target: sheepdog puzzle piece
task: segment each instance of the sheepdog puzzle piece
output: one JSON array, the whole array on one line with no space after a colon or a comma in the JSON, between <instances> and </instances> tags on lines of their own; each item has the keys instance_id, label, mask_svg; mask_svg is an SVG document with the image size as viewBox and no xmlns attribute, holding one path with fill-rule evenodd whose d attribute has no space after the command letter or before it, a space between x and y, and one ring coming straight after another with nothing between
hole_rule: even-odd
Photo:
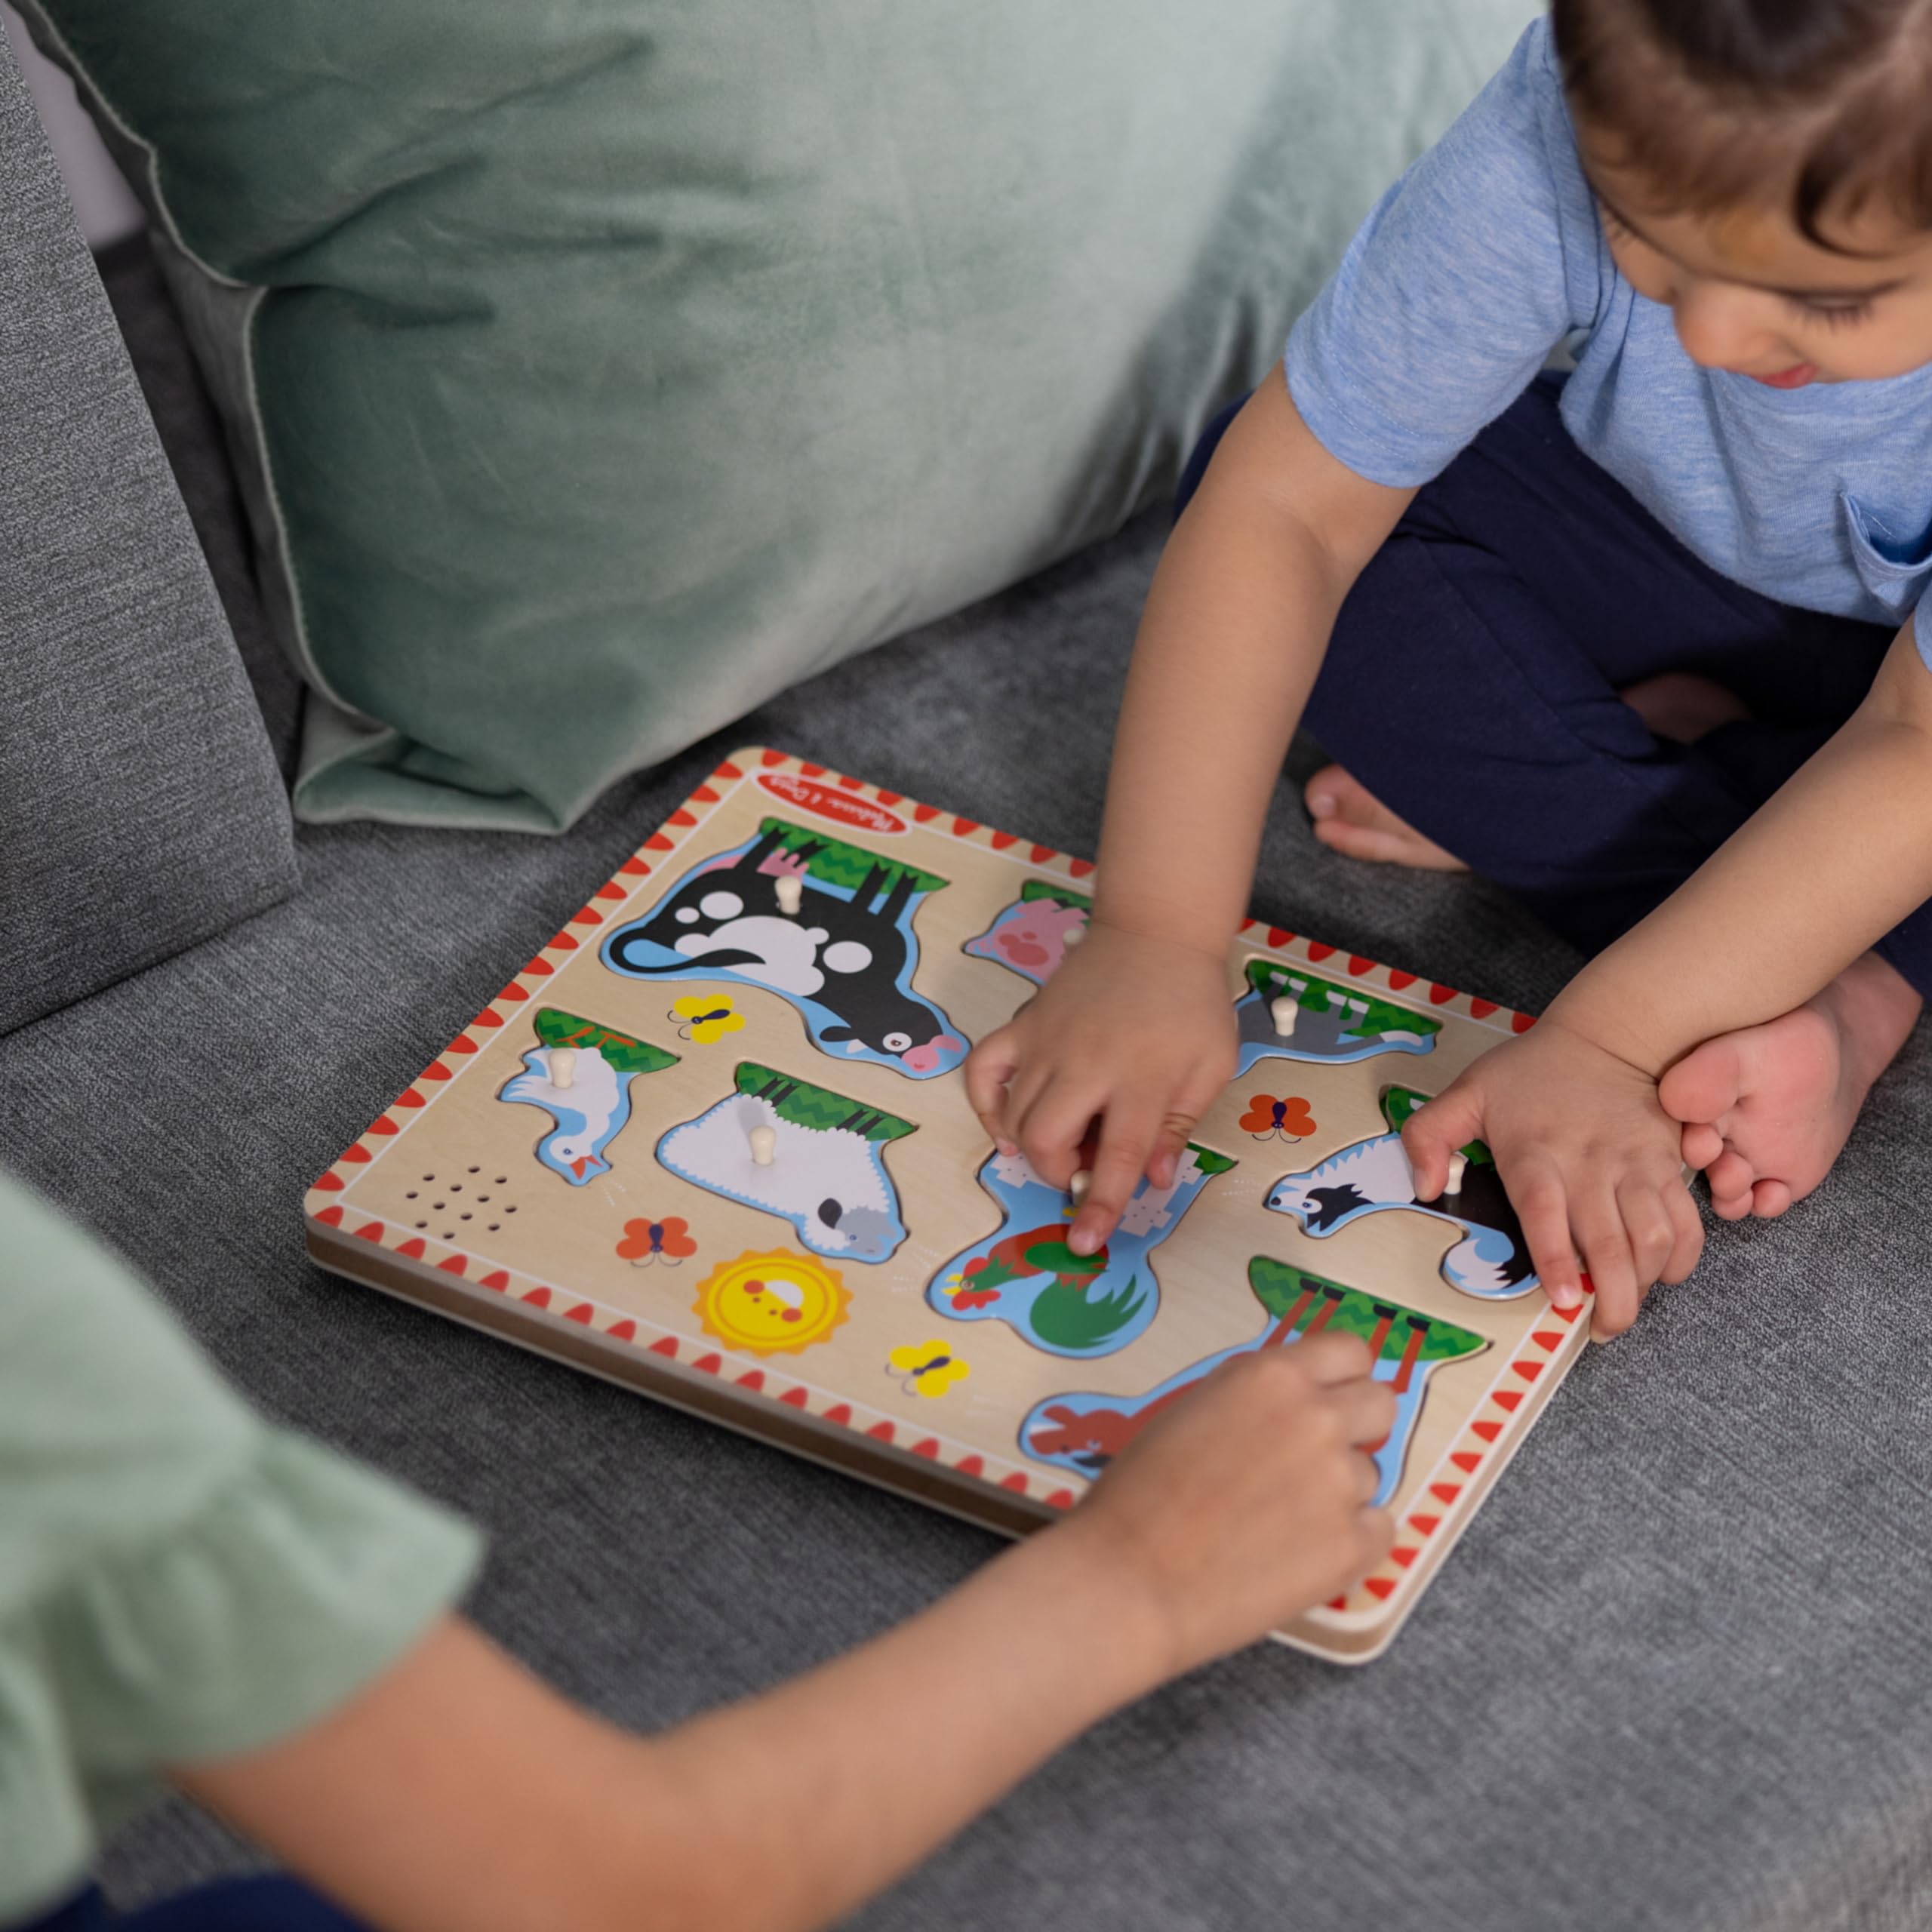
<instances>
[{"instance_id":1,"label":"sheepdog puzzle piece","mask_svg":"<svg viewBox=\"0 0 1932 1932\"><path fill-rule=\"evenodd\" d=\"M1375 1456L1398 1540L1375 1571L1277 1634L1325 1658L1358 1663L1380 1653L1410 1613L1588 1337L1588 1309L1557 1312L1538 1292L1487 1151L1463 1149L1448 1197L1420 1204L1395 1133L1423 1091L1439 1091L1530 1018L1254 919L1229 935L1225 986L1240 1040L1240 1072L1204 1111L1171 1186L1140 1186L1103 1250L1078 1257L1068 1244L1077 1175L1066 1192L992 1146L967 1092L961 1062L1087 942L1097 879L1088 861L777 751L755 747L727 758L577 908L318 1180L305 1204L309 1250L324 1266L702 1417L1011 1534L1069 1509L1137 1433L1231 1357L1339 1329L1361 1336L1398 1399L1398 1421Z\"/></svg>"},{"instance_id":2,"label":"sheepdog puzzle piece","mask_svg":"<svg viewBox=\"0 0 1932 1932\"><path fill-rule=\"evenodd\" d=\"M657 1143L657 1158L667 1170L702 1187L789 1220L803 1244L816 1254L875 1265L887 1260L906 1237L895 1188L882 1157L889 1143L915 1131L911 1122L748 1061L736 1068L735 1091L695 1120L673 1128Z\"/></svg>"},{"instance_id":3,"label":"sheepdog puzzle piece","mask_svg":"<svg viewBox=\"0 0 1932 1932\"><path fill-rule=\"evenodd\" d=\"M659 1072L677 1064L678 1056L615 1030L554 1008L540 1008L534 1017L539 1044L522 1054L524 1071L510 1078L500 1093L502 1101L540 1106L552 1115L555 1126L537 1144L537 1158L547 1167L575 1186L610 1171L603 1152L630 1118L630 1086L638 1075Z\"/></svg>"},{"instance_id":4,"label":"sheepdog puzzle piece","mask_svg":"<svg viewBox=\"0 0 1932 1932\"><path fill-rule=\"evenodd\" d=\"M1414 1174L1400 1137L1401 1127L1427 1097L1406 1087L1390 1087L1380 1097L1390 1132L1344 1148L1311 1169L1284 1177L1268 1195L1268 1208L1296 1217L1306 1234L1318 1238L1331 1236L1362 1216L1393 1209L1407 1209L1447 1222L1463 1235L1442 1258L1442 1277L1461 1293L1481 1299L1512 1299L1527 1294L1538 1286L1520 1225L1487 1146L1478 1140L1460 1149L1461 1166L1452 1169L1452 1183L1437 1200L1422 1202L1416 1198Z\"/></svg>"},{"instance_id":5,"label":"sheepdog puzzle piece","mask_svg":"<svg viewBox=\"0 0 1932 1932\"><path fill-rule=\"evenodd\" d=\"M1438 1364L1475 1356L1491 1346L1485 1338L1467 1329L1263 1256L1255 1256L1248 1266L1248 1284L1269 1318L1255 1340L1226 1348L1189 1366L1140 1397L1084 1393L1057 1395L1036 1405L1020 1425L1020 1444L1027 1454L1090 1477L1098 1475L1155 1417L1225 1361L1267 1348L1289 1345L1326 1331L1355 1334L1367 1342L1374 1360L1373 1377L1392 1387L1398 1399L1397 1417L1387 1436L1372 1449L1380 1478L1374 1502L1385 1504L1395 1493L1432 1371Z\"/></svg>"},{"instance_id":6,"label":"sheepdog puzzle piece","mask_svg":"<svg viewBox=\"0 0 1932 1932\"><path fill-rule=\"evenodd\" d=\"M790 1001L804 1017L813 1043L829 1054L869 1060L918 1080L949 1073L964 1060L968 1044L940 1009L912 990L919 954L912 920L921 900L947 883L944 878L776 818L766 818L753 838L690 869L648 913L612 934L602 947L605 963L618 973L651 980L732 980L764 987Z\"/></svg>"},{"instance_id":7,"label":"sheepdog puzzle piece","mask_svg":"<svg viewBox=\"0 0 1932 1932\"><path fill-rule=\"evenodd\" d=\"M928 1302L937 1312L961 1321L999 1320L1036 1347L1055 1355L1088 1358L1117 1352L1146 1331L1158 1309L1161 1291L1150 1263L1151 1253L1174 1229L1211 1179L1234 1168L1235 1161L1208 1149L1189 1144L1180 1157L1172 1183L1158 1189L1144 1177L1134 1192L1110 1241L1091 1256L1076 1256L1066 1243L1073 1206L1067 1194L1041 1180L1023 1155L993 1155L983 1164L977 1178L1002 1209L1001 1228L943 1264L928 1288Z\"/></svg>"}]
</instances>

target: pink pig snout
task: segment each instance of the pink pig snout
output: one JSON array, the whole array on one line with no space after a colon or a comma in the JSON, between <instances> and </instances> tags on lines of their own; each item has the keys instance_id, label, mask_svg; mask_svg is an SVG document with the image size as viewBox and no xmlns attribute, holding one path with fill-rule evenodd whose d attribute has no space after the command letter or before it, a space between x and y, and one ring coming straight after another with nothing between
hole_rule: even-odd
<instances>
[{"instance_id":1,"label":"pink pig snout","mask_svg":"<svg viewBox=\"0 0 1932 1932\"><path fill-rule=\"evenodd\" d=\"M932 1041L909 1048L900 1056L909 1069L917 1073L931 1072L937 1068L943 1055L964 1051L964 1041L949 1035L942 1035Z\"/></svg>"}]
</instances>

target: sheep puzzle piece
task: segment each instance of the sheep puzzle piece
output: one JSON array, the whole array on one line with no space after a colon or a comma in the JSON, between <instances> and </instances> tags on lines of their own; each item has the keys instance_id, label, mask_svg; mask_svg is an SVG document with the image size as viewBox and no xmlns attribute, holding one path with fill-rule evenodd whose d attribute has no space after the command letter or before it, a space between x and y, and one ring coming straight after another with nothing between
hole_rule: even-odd
<instances>
[{"instance_id":1,"label":"sheep puzzle piece","mask_svg":"<svg viewBox=\"0 0 1932 1932\"><path fill-rule=\"evenodd\" d=\"M1375 1453L1384 1498L1401 1527L1389 1557L1362 1583L1278 1633L1285 1641L1341 1663L1377 1656L1395 1635L1583 1346L1589 1318L1547 1306L1486 1149L1469 1146L1451 1195L1419 1204L1397 1134L1407 1112L1530 1018L1281 929L1244 921L1228 958L1240 1072L1199 1124L1170 1187L1142 1183L1104 1250L1076 1257L1065 1239L1073 1204L1020 1158L998 1156L967 1103L960 1063L1084 942L1094 900L1091 864L775 751L753 747L725 760L320 1177L306 1201L309 1248L325 1266L795 1451L1014 1534L1071 1506L1143 1428L1229 1358L1337 1331L1360 1335L1398 1398L1398 1423Z\"/></svg>"}]
</instances>

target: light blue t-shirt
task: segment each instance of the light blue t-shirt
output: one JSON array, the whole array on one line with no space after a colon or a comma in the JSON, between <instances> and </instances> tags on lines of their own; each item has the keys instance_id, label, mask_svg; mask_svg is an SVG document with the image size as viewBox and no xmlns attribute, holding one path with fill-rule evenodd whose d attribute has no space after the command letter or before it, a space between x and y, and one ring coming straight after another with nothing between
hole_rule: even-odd
<instances>
[{"instance_id":1,"label":"light blue t-shirt","mask_svg":"<svg viewBox=\"0 0 1932 1932\"><path fill-rule=\"evenodd\" d=\"M1824 383L1786 392L1694 363L1677 340L1670 309L1640 297L1614 266L1579 157L1546 19L1527 29L1507 63L1441 141L1391 188L1358 234L1336 275L1293 330L1285 355L1288 386L1301 416L1328 451L1364 478L1402 488L1427 482L1523 392L1560 340L1586 331L1560 407L1578 446L1620 481L1691 551L1724 575L1767 596L1814 611L1897 626L1913 609L1932 565L1932 365L1886 380Z\"/></svg>"}]
</instances>

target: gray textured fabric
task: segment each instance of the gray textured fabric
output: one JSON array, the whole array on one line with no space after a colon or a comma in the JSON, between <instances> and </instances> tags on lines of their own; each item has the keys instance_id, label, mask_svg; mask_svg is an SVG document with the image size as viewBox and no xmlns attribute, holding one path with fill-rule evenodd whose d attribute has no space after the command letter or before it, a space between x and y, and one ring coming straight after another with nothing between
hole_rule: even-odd
<instances>
[{"instance_id":1,"label":"gray textured fabric","mask_svg":"<svg viewBox=\"0 0 1932 1932\"><path fill-rule=\"evenodd\" d=\"M286 895L296 881L288 810L257 708L93 266L7 45L0 39L0 1034L207 937Z\"/></svg>"},{"instance_id":2,"label":"gray textured fabric","mask_svg":"<svg viewBox=\"0 0 1932 1932\"><path fill-rule=\"evenodd\" d=\"M269 629L256 580L254 553L247 536L241 494L223 444L219 419L167 294L147 235L143 232L104 251L97 262L101 280L128 346L137 376L224 606L230 627L285 780L294 776L303 698L301 681Z\"/></svg>"},{"instance_id":3,"label":"gray textured fabric","mask_svg":"<svg viewBox=\"0 0 1932 1932\"><path fill-rule=\"evenodd\" d=\"M1924 1614L1932 1458L1932 1341L1918 1306L1932 1247L1932 1057L1921 1035L1881 1091L1832 1184L1778 1224L1719 1229L1694 1284L1660 1297L1633 1334L1582 1362L1387 1659L1354 1674L1269 1648L1196 1674L1072 1748L856 1923L867 1932L1906 1932L1932 1919L1932 1643ZM142 1263L230 1374L269 1407L478 1517L494 1540L475 1609L503 1641L562 1687L627 1723L654 1726L771 1682L902 1617L961 1577L993 1546L977 1532L318 1272L300 1254L301 1189L709 767L723 740L614 794L555 843L365 826L304 832L303 897L0 1047L0 1152ZM1147 524L1029 586L817 680L740 730L1075 851L1092 849L1118 682L1160 532ZM1516 1004L1546 1000L1573 962L1477 883L1352 866L1313 844L1287 783L1276 801L1255 903L1270 918ZM131 1832L109 1863L112 1890L131 1900L247 1860L245 1850L179 1804Z\"/></svg>"}]
</instances>

